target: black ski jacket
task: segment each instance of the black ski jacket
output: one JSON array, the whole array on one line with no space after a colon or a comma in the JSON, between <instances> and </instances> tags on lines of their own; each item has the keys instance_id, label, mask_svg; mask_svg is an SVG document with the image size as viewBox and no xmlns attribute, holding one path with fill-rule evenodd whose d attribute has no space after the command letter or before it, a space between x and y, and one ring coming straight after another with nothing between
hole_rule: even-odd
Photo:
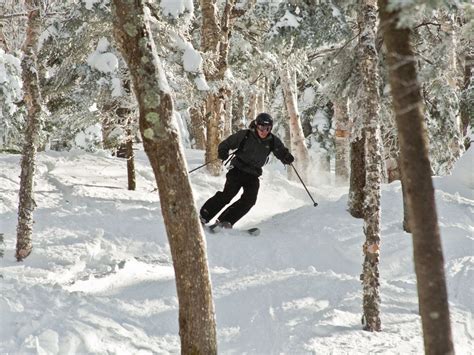
<instances>
[{"instance_id":1,"label":"black ski jacket","mask_svg":"<svg viewBox=\"0 0 474 355\"><path fill-rule=\"evenodd\" d=\"M265 139L261 139L255 131L255 129L244 129L233 134L220 143L218 147L218 154L219 158L228 156L229 150L235 149L239 148L232 160L230 164L236 168L253 175L258 176L262 175L262 168L265 164L271 151L280 161L290 152L283 144L280 139L271 133ZM242 148L240 146L242 142Z\"/></svg>"}]
</instances>

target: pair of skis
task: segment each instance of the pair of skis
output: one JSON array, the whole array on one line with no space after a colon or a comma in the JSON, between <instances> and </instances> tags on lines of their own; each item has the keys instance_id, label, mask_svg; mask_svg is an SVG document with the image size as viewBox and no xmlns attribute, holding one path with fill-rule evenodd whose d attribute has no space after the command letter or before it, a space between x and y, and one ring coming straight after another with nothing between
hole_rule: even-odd
<instances>
[{"instance_id":1,"label":"pair of skis","mask_svg":"<svg viewBox=\"0 0 474 355\"><path fill-rule=\"evenodd\" d=\"M216 223L207 227L206 227L211 233L215 234L220 232L224 229L232 229L225 226L220 223ZM237 231L245 233L251 236L258 236L260 233L260 229L255 227L254 228L250 228L245 230L239 230Z\"/></svg>"}]
</instances>

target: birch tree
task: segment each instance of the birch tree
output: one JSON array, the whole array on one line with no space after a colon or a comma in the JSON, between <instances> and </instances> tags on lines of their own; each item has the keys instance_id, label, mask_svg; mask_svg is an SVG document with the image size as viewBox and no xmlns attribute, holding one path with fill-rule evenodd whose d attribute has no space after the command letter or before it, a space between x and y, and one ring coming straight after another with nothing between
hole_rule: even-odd
<instances>
[{"instance_id":1,"label":"birch tree","mask_svg":"<svg viewBox=\"0 0 474 355\"><path fill-rule=\"evenodd\" d=\"M25 137L25 142L22 153L19 198L16 253L16 261L21 261L27 257L32 251L33 212L36 206L34 198L34 180L36 153L40 135L41 119L41 97L38 74L36 59L36 50L41 29L40 4L40 0L26 0L25 5L28 12L27 28L25 41L22 49L24 54L21 65L22 73L24 95L27 111L27 119Z\"/></svg>"},{"instance_id":2,"label":"birch tree","mask_svg":"<svg viewBox=\"0 0 474 355\"><path fill-rule=\"evenodd\" d=\"M143 1L112 0L112 8L114 35L130 71L134 90L139 105L139 125L145 151L150 161L158 187L162 212L172 255L179 303L179 323L182 354L216 354L217 350L214 308L203 233L197 214L178 131L173 118L173 104L170 91L157 52L143 8Z\"/></svg>"},{"instance_id":3,"label":"birch tree","mask_svg":"<svg viewBox=\"0 0 474 355\"><path fill-rule=\"evenodd\" d=\"M381 155L381 142L379 118L379 99L378 86L379 82L378 69L378 58L375 45L376 33L377 11L376 0L362 0L359 5L358 16L358 24L361 34L359 39L358 52L362 81L356 99L361 107L360 112L364 113L365 139L365 161L366 173L364 197L364 231L366 238L363 248L364 255L363 272L361 276L363 287L363 308L364 330L373 331L381 331L380 313L379 276L378 266L379 262L381 213L380 208L380 193L382 160Z\"/></svg>"},{"instance_id":4,"label":"birch tree","mask_svg":"<svg viewBox=\"0 0 474 355\"><path fill-rule=\"evenodd\" d=\"M280 69L281 84L284 95L286 106L289 116L291 152L295 157L295 166L301 175L307 177L307 172L310 162L309 152L306 145L297 104L296 87L296 74L286 65Z\"/></svg>"},{"instance_id":5,"label":"birch tree","mask_svg":"<svg viewBox=\"0 0 474 355\"><path fill-rule=\"evenodd\" d=\"M425 354L454 354L444 269L444 262L438 224L434 192L428 150L427 133L423 115L423 107L419 84L417 79L416 60L410 43L411 29L399 27L400 10L388 10L388 0L379 0L381 27L387 52L387 60L389 71L389 78L400 147L402 179L405 185L408 209L410 216L410 226L413 237L414 260L420 311L424 338Z\"/></svg>"},{"instance_id":6,"label":"birch tree","mask_svg":"<svg viewBox=\"0 0 474 355\"><path fill-rule=\"evenodd\" d=\"M348 182L350 171L350 162L349 158L350 154L350 121L347 106L347 97L342 97L337 99L333 100L334 111L334 115L333 119L335 123L335 148L336 152L335 157L335 166L336 184L344 184Z\"/></svg>"}]
</instances>

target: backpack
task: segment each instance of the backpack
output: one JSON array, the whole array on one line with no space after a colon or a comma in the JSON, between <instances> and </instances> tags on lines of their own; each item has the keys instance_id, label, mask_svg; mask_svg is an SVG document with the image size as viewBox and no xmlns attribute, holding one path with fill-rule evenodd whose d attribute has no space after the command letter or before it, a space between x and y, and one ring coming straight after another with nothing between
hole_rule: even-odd
<instances>
[{"instance_id":1,"label":"backpack","mask_svg":"<svg viewBox=\"0 0 474 355\"><path fill-rule=\"evenodd\" d=\"M225 167L232 159L236 154L238 152L243 149L244 145L250 134L251 130L252 129L247 129L245 136L239 144L238 149L233 152L229 158L224 164ZM273 152L274 146L274 139L272 135L272 138L269 143L270 148L270 152ZM267 164L269 160L269 156L268 156L266 161L265 164ZM251 125L250 123L250 128L252 128L252 123L255 121L252 121Z\"/></svg>"}]
</instances>

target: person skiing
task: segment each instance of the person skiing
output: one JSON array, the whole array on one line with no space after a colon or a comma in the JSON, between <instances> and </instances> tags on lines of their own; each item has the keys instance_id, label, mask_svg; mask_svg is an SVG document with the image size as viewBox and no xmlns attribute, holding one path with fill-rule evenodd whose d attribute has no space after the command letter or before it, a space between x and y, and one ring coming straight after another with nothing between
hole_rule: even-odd
<instances>
[{"instance_id":1,"label":"person skiing","mask_svg":"<svg viewBox=\"0 0 474 355\"><path fill-rule=\"evenodd\" d=\"M231 158L229 169L226 175L226 181L223 191L219 191L212 197L205 202L200 211L201 223L206 224L222 210L237 194L243 188L243 195L219 215L215 226L222 228L230 228L249 211L256 202L259 188L259 177L271 151L283 164L291 164L294 160L293 156L277 136L271 133L273 125L273 118L267 113L260 113L247 129L241 130L231 135L220 143L218 147L218 158L225 162L229 157L229 150L236 149Z\"/></svg>"}]
</instances>

